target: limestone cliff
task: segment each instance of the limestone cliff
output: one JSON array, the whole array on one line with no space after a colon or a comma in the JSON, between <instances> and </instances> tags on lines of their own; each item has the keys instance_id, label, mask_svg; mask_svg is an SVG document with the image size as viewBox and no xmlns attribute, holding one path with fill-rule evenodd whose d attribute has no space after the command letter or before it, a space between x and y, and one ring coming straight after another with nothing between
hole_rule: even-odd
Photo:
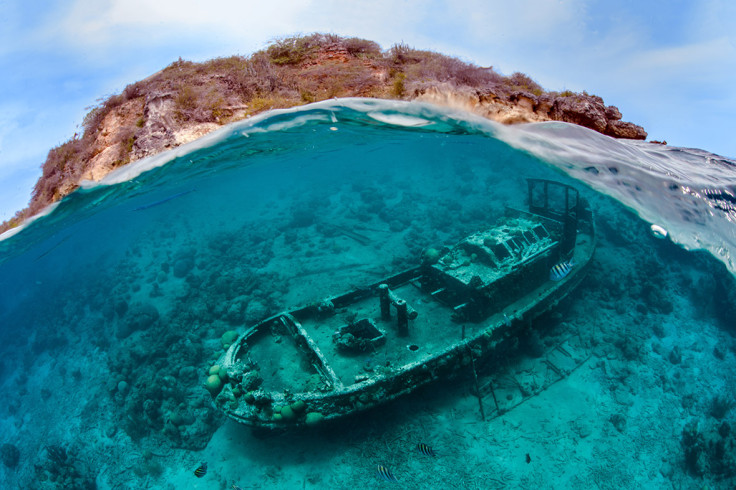
<instances>
[{"instance_id":1,"label":"limestone cliff","mask_svg":"<svg viewBox=\"0 0 736 490\"><path fill-rule=\"evenodd\" d=\"M552 120L577 124L616 138L639 139L646 139L647 135L643 128L632 123L621 121L622 115L616 106L606 106L600 97L583 94L575 94L564 96L559 96L548 94L535 95L529 92L521 91L512 92L506 97L500 97L492 91L471 90L440 84L417 91L414 95L414 99L465 110L505 124L511 124L548 121Z\"/></svg>"},{"instance_id":2,"label":"limestone cliff","mask_svg":"<svg viewBox=\"0 0 736 490\"><path fill-rule=\"evenodd\" d=\"M503 77L491 68L478 67L438 53L417 50L398 43L385 52L373 41L319 34L282 39L249 57L236 56L197 63L179 60L147 79L129 85L121 94L110 97L88 114L84 121L84 132L50 151L28 208L18 212L14 218L0 226L0 233L73 191L81 180L98 180L117 167L191 141L223 125L269 109L292 106L330 98L352 96L417 100L463 109L506 124L555 120L578 124L617 138L646 139L647 133L639 126L621 120L621 114L615 106L606 106L601 98L583 93L545 91L528 76L518 73Z\"/></svg>"}]
</instances>

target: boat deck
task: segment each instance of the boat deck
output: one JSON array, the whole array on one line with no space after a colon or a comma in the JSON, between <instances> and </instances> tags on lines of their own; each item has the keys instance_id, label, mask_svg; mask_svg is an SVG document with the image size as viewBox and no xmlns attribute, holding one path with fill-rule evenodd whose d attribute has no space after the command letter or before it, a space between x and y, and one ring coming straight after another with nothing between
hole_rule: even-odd
<instances>
[{"instance_id":1,"label":"boat deck","mask_svg":"<svg viewBox=\"0 0 736 490\"><path fill-rule=\"evenodd\" d=\"M404 336L399 335L395 310L389 320L383 320L378 297L372 296L351 304L349 309L337 309L335 315L327 317L307 317L297 318L306 332L318 346L325 359L343 385L347 386L360 381L367 375L378 373L385 374L402 369L406 365L434 357L454 343L462 340L464 328L468 335L473 328L473 324L460 325L452 321L453 309L439 302L420 290L413 281L393 289L393 292L421 312L415 319L409 321L408 335ZM363 319L373 320L376 328L384 334L385 342L379 345L370 345L362 352L347 352L340 349L333 336L340 328Z\"/></svg>"}]
</instances>

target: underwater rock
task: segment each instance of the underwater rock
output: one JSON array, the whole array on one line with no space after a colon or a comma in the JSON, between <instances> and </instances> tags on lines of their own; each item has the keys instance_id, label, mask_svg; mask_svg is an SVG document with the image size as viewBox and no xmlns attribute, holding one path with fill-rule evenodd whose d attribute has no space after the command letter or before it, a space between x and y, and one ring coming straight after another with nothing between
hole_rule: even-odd
<instances>
[{"instance_id":1,"label":"underwater rock","mask_svg":"<svg viewBox=\"0 0 736 490\"><path fill-rule=\"evenodd\" d=\"M216 374L211 374L207 379L205 383L205 387L210 393L213 397L217 395L220 391L222 387L222 381L220 377Z\"/></svg>"},{"instance_id":2,"label":"underwater rock","mask_svg":"<svg viewBox=\"0 0 736 490\"><path fill-rule=\"evenodd\" d=\"M243 389L247 391L257 389L263 383L263 379L257 371L249 371L243 375L241 382Z\"/></svg>"},{"instance_id":3,"label":"underwater rock","mask_svg":"<svg viewBox=\"0 0 736 490\"><path fill-rule=\"evenodd\" d=\"M281 407L280 413L284 421L290 421L294 420L295 416L295 414L292 408L288 405Z\"/></svg>"},{"instance_id":4,"label":"underwater rock","mask_svg":"<svg viewBox=\"0 0 736 490\"><path fill-rule=\"evenodd\" d=\"M120 381L117 385L117 390L121 395L125 395L128 391L129 390L129 386L127 382L125 381Z\"/></svg>"},{"instance_id":5,"label":"underwater rock","mask_svg":"<svg viewBox=\"0 0 736 490\"><path fill-rule=\"evenodd\" d=\"M191 289L189 290L198 288L202 283L203 282L203 278L199 275L190 273L186 277L186 284L188 284L190 288Z\"/></svg>"},{"instance_id":6,"label":"underwater rock","mask_svg":"<svg viewBox=\"0 0 736 490\"><path fill-rule=\"evenodd\" d=\"M182 366L178 373L178 379L183 382L190 383L195 382L198 376L196 369L192 366ZM194 358L194 356L189 356L185 358L188 359Z\"/></svg>"},{"instance_id":7,"label":"underwater rock","mask_svg":"<svg viewBox=\"0 0 736 490\"><path fill-rule=\"evenodd\" d=\"M391 232L393 232L397 233L403 231L405 228L404 224L400 221L395 219L389 222L389 228Z\"/></svg>"},{"instance_id":8,"label":"underwater rock","mask_svg":"<svg viewBox=\"0 0 736 490\"><path fill-rule=\"evenodd\" d=\"M618 432L622 433L626 428L626 423L627 425L626 418L621 414L615 414L610 417L611 424L615 427Z\"/></svg>"},{"instance_id":9,"label":"underwater rock","mask_svg":"<svg viewBox=\"0 0 736 490\"><path fill-rule=\"evenodd\" d=\"M249 303L245 311L245 318L248 323L259 321L267 316L269 311L265 304L258 300L253 300L249 302Z\"/></svg>"},{"instance_id":10,"label":"underwater rock","mask_svg":"<svg viewBox=\"0 0 736 490\"><path fill-rule=\"evenodd\" d=\"M682 355L681 351L678 346L675 346L670 353L668 357L669 361L673 364L676 365L681 363L682 361Z\"/></svg>"},{"instance_id":11,"label":"underwater rock","mask_svg":"<svg viewBox=\"0 0 736 490\"><path fill-rule=\"evenodd\" d=\"M14 468L18 465L20 457L20 453L17 447L13 444L5 443L0 448L0 459L5 466L9 468Z\"/></svg>"},{"instance_id":12,"label":"underwater rock","mask_svg":"<svg viewBox=\"0 0 736 490\"><path fill-rule=\"evenodd\" d=\"M717 395L711 400L709 410L709 414L717 420L721 420L725 418L734 406L736 403L733 398L726 395Z\"/></svg>"},{"instance_id":13,"label":"underwater rock","mask_svg":"<svg viewBox=\"0 0 736 490\"><path fill-rule=\"evenodd\" d=\"M715 347L714 345L713 353L714 357L715 357L720 360L724 360L725 358L726 353L724 349L721 345L716 345Z\"/></svg>"},{"instance_id":14,"label":"underwater rock","mask_svg":"<svg viewBox=\"0 0 736 490\"><path fill-rule=\"evenodd\" d=\"M121 299L117 299L114 303L114 309L116 314L120 317L124 316L128 310L128 304L125 300Z\"/></svg>"},{"instance_id":15,"label":"underwater rock","mask_svg":"<svg viewBox=\"0 0 736 490\"><path fill-rule=\"evenodd\" d=\"M671 478L674 472L674 469L672 465L668 462L664 462L660 468L660 473L663 477L667 478Z\"/></svg>"},{"instance_id":16,"label":"underwater rock","mask_svg":"<svg viewBox=\"0 0 736 490\"><path fill-rule=\"evenodd\" d=\"M228 349L233 342L239 337L238 332L234 330L230 330L226 332L221 336L221 342L223 349Z\"/></svg>"},{"instance_id":17,"label":"underwater rock","mask_svg":"<svg viewBox=\"0 0 736 490\"><path fill-rule=\"evenodd\" d=\"M702 434L699 430L697 421L690 421L683 429L681 443L684 449L686 466L690 472L696 475L702 475L708 470L708 463L705 452L705 440Z\"/></svg>"},{"instance_id":18,"label":"underwater rock","mask_svg":"<svg viewBox=\"0 0 736 490\"><path fill-rule=\"evenodd\" d=\"M429 248L424 251L422 258L422 264L432 265L437 263L440 257L440 253L437 249L433 248Z\"/></svg>"},{"instance_id":19,"label":"underwater rock","mask_svg":"<svg viewBox=\"0 0 736 490\"><path fill-rule=\"evenodd\" d=\"M314 426L318 425L324 420L324 416L319 412L310 412L306 414L306 418L305 422L307 426Z\"/></svg>"},{"instance_id":20,"label":"underwater rock","mask_svg":"<svg viewBox=\"0 0 736 490\"><path fill-rule=\"evenodd\" d=\"M724 420L720 426L719 425L718 431L719 435L724 438L728 437L731 431L731 428L729 423L725 421Z\"/></svg>"},{"instance_id":21,"label":"underwater rock","mask_svg":"<svg viewBox=\"0 0 736 490\"><path fill-rule=\"evenodd\" d=\"M232 325L242 324L244 317L244 303L241 301L233 301L228 307L224 315L226 320Z\"/></svg>"},{"instance_id":22,"label":"underwater rock","mask_svg":"<svg viewBox=\"0 0 736 490\"><path fill-rule=\"evenodd\" d=\"M174 425L178 427L181 426L190 425L194 423L195 419L193 415L189 413L177 410L170 413L169 416L169 421Z\"/></svg>"},{"instance_id":23,"label":"underwater rock","mask_svg":"<svg viewBox=\"0 0 736 490\"><path fill-rule=\"evenodd\" d=\"M585 438L591 435L592 433L592 429L589 424L583 423L582 423L577 425L576 430L580 438Z\"/></svg>"},{"instance_id":24,"label":"underwater rock","mask_svg":"<svg viewBox=\"0 0 736 490\"><path fill-rule=\"evenodd\" d=\"M314 224L315 220L315 209L311 209L308 207L293 209L292 215L292 219L288 226L291 228L305 228L310 226Z\"/></svg>"},{"instance_id":25,"label":"underwater rock","mask_svg":"<svg viewBox=\"0 0 736 490\"><path fill-rule=\"evenodd\" d=\"M97 488L95 467L83 463L82 454L76 450L53 444L45 447L46 458L38 464L34 464L36 477L41 484L24 486L26 488L80 489L84 490Z\"/></svg>"},{"instance_id":26,"label":"underwater rock","mask_svg":"<svg viewBox=\"0 0 736 490\"><path fill-rule=\"evenodd\" d=\"M731 478L736 474L736 455L733 450L736 442L727 423L714 423L706 422L701 425L698 420L692 420L686 424L683 430L681 440L685 456L686 467L693 475L708 477L714 476L718 479Z\"/></svg>"},{"instance_id":27,"label":"underwater rock","mask_svg":"<svg viewBox=\"0 0 736 490\"><path fill-rule=\"evenodd\" d=\"M194 260L190 257L184 257L179 259L174 263L173 270L173 275L178 278L182 278L186 276L190 272L194 266Z\"/></svg>"},{"instance_id":28,"label":"underwater rock","mask_svg":"<svg viewBox=\"0 0 736 490\"><path fill-rule=\"evenodd\" d=\"M135 331L149 329L159 318L159 313L156 307L149 303L135 303L131 306L125 321L118 323L117 336L120 339L126 338Z\"/></svg>"}]
</instances>

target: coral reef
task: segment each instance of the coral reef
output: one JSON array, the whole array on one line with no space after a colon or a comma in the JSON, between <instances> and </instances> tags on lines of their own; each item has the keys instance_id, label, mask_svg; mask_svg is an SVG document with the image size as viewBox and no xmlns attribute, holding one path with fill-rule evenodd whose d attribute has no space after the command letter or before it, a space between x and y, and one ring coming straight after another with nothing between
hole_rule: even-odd
<instances>
[{"instance_id":1,"label":"coral reef","mask_svg":"<svg viewBox=\"0 0 736 490\"><path fill-rule=\"evenodd\" d=\"M59 489L67 489L72 488L82 490L93 490L97 488L95 471L88 464L77 456L78 450L60 445L50 445L45 448L45 457L40 464L36 465L36 477L46 488Z\"/></svg>"},{"instance_id":2,"label":"coral reef","mask_svg":"<svg viewBox=\"0 0 736 490\"><path fill-rule=\"evenodd\" d=\"M725 421L719 422L707 421L703 423L696 420L692 420L686 424L682 431L681 442L683 448L685 465L693 475L712 477L718 480L730 479L736 476L736 438L731 430L731 424Z\"/></svg>"}]
</instances>

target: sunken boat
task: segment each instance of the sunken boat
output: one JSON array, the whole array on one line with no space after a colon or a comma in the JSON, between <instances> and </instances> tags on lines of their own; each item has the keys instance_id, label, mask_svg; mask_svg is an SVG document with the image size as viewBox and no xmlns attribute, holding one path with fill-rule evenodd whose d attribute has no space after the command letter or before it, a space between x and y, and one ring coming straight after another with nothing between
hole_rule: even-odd
<instances>
[{"instance_id":1,"label":"sunken boat","mask_svg":"<svg viewBox=\"0 0 736 490\"><path fill-rule=\"evenodd\" d=\"M255 427L273 428L316 424L366 410L407 394L430 382L465 372L493 356L503 355L504 340L527 333L533 319L553 308L582 281L590 265L596 242L591 210L575 188L552 180L528 179L528 211L508 208L495 227L470 235L451 247L423 252L421 264L372 284L277 314L250 327L234 341L210 371L207 386L217 407L235 421ZM278 370L259 368L278 358Z\"/></svg>"}]
</instances>

